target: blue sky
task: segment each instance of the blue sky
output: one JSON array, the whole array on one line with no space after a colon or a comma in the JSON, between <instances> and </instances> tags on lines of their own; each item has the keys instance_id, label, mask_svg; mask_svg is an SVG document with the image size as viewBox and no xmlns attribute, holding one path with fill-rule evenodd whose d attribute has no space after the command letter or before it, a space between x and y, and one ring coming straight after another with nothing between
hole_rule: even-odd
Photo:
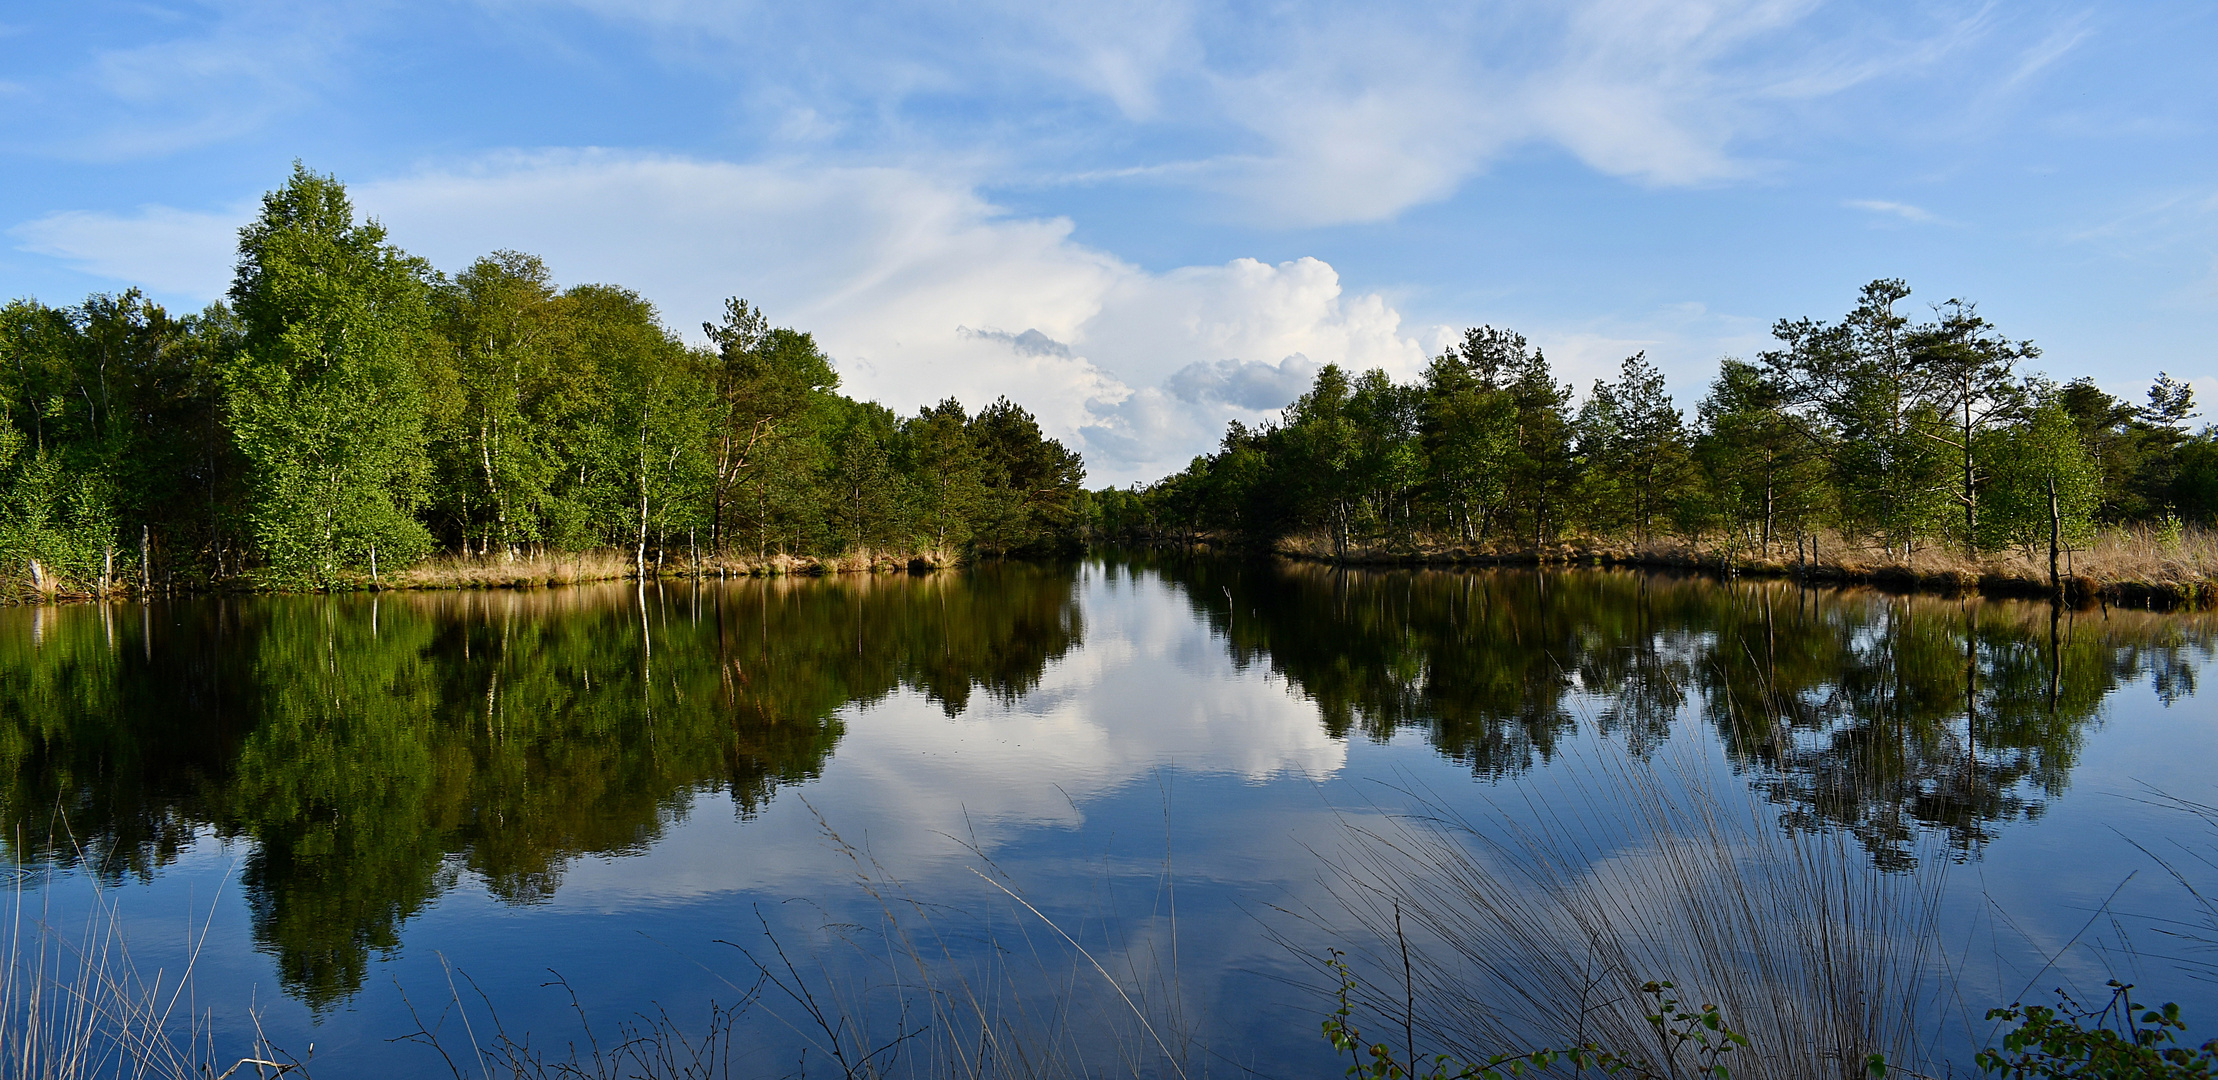
<instances>
[{"instance_id":1,"label":"blue sky","mask_svg":"<svg viewBox=\"0 0 2218 1080\"><path fill-rule=\"evenodd\" d=\"M684 330L739 294L824 341L851 392L906 410L953 393L975 406L1005 392L1086 453L1095 483L1153 479L1211 445L1226 419L1264 416L1328 361L1410 375L1460 327L1488 322L1525 331L1581 387L1645 348L1690 410L1721 355L1753 355L1779 316L1837 316L1871 277L1906 277L1919 303L1962 297L2046 353L2036 366L2137 395L2161 369L2218 395L2218 9L2205 3L1912 5L1745 0L1402 4L759 4L668 0L61 3L17 0L0 16L0 291L60 303L136 283L172 306L199 307L226 287L233 233L295 159L340 176L398 243L452 272L495 248L541 253L562 282L608 281L637 288Z\"/></svg>"}]
</instances>

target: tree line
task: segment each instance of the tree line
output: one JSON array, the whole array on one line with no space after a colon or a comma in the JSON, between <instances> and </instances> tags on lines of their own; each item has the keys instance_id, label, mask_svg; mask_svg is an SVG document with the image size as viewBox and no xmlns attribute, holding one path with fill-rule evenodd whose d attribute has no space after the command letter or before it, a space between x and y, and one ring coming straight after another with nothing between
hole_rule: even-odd
<instances>
[{"instance_id":1,"label":"tree line","mask_svg":"<svg viewBox=\"0 0 2218 1080\"><path fill-rule=\"evenodd\" d=\"M1691 418L1666 394L1662 373L1640 352L1580 399L1521 334L1487 325L1470 330L1409 384L1376 369L1354 376L1332 365L1275 422L1230 425L1218 449L1156 484L1090 493L1089 526L1100 535L1174 537L1208 534L1264 544L1300 531L1322 534L1340 556L1358 547L1414 548L1426 543L1535 547L1572 536L1705 539L1745 554L1809 556L1820 530L1877 544L1892 558L1935 544L1970 554L2045 547L2055 529L2066 544L2085 542L2099 526L2121 522L2208 523L2218 516L2218 428L2191 433L2192 389L2161 373L2142 404L2116 399L2086 377L2063 383L2023 367L2040 354L2032 342L2008 339L1969 303L1950 299L1921 321L1903 311L1911 290L1899 279L1869 283L1841 320L1783 319L1772 328L1778 346L1750 360L1727 358Z\"/></svg>"},{"instance_id":2,"label":"tree line","mask_svg":"<svg viewBox=\"0 0 2218 1080\"><path fill-rule=\"evenodd\" d=\"M1084 463L1006 398L971 414L954 398L907 416L839 394L837 372L809 333L772 325L758 308L733 298L700 347L685 344L638 293L609 284L558 288L538 257L496 251L450 277L393 245L375 220L358 220L341 182L299 166L242 232L229 297L195 315L172 315L134 289L60 308L21 298L0 309L0 573L44 593L194 585L244 577L275 585L326 585L404 567L437 550L501 558L622 547L643 575L666 558L923 550L986 555L1047 551L1076 543Z\"/></svg>"}]
</instances>

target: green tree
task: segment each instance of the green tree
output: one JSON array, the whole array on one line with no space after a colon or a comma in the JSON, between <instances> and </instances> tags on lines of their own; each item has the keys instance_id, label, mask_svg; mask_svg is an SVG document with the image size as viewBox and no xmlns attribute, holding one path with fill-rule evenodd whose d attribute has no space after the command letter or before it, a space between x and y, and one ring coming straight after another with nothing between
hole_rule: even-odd
<instances>
[{"instance_id":1,"label":"green tree","mask_svg":"<svg viewBox=\"0 0 2218 1080\"><path fill-rule=\"evenodd\" d=\"M2202 432L2182 445L2177 452L2178 467L2173 483L2172 501L2183 518L2207 524L2218 524L2218 430L2206 427Z\"/></svg>"},{"instance_id":2,"label":"green tree","mask_svg":"<svg viewBox=\"0 0 2218 1080\"><path fill-rule=\"evenodd\" d=\"M668 533L694 523L706 472L707 400L698 360L662 326L651 305L630 290L597 285L575 287L566 293L576 318L575 347L594 358L607 388L606 404L586 434L591 460L584 465L603 542L621 543L632 551L636 573L645 576L650 540L660 561Z\"/></svg>"},{"instance_id":3,"label":"green tree","mask_svg":"<svg viewBox=\"0 0 2218 1080\"><path fill-rule=\"evenodd\" d=\"M1358 517L1371 530L1381 530L1405 544L1414 540L1415 523L1414 500L1424 480L1422 444L1419 438L1422 388L1396 385L1382 369L1371 369L1356 380L1347 406L1357 446L1351 480L1359 490Z\"/></svg>"},{"instance_id":4,"label":"green tree","mask_svg":"<svg viewBox=\"0 0 2218 1080\"><path fill-rule=\"evenodd\" d=\"M1934 406L1939 374L1926 365L1918 345L1924 333L1894 308L1911 293L1901 280L1882 279L1864 286L1855 308L1837 324L1807 319L1779 320L1772 333L1786 348L1765 352L1759 360L1810 429L1816 444L1827 454L1844 511L1881 538L1888 554L1906 556L1920 536L1929 534L1944 512L1948 462L1938 432L1946 421Z\"/></svg>"},{"instance_id":5,"label":"green tree","mask_svg":"<svg viewBox=\"0 0 2218 1080\"><path fill-rule=\"evenodd\" d=\"M1077 534L1076 500L1085 473L1081 456L1044 435L1033 415L1003 397L978 412L966 429L978 450L989 494L974 533L974 543L989 554L1041 554L1074 546Z\"/></svg>"},{"instance_id":6,"label":"green tree","mask_svg":"<svg viewBox=\"0 0 2218 1080\"><path fill-rule=\"evenodd\" d=\"M1482 381L1462 354L1453 349L1432 361L1425 373L1420 418L1420 436L1430 497L1446 516L1449 530L1467 544L1482 538L1499 511L1506 492L1503 465L1514 439L1514 418L1509 397Z\"/></svg>"},{"instance_id":7,"label":"green tree","mask_svg":"<svg viewBox=\"0 0 2218 1080\"><path fill-rule=\"evenodd\" d=\"M720 550L726 545L732 508L743 490L771 460L794 456L780 443L805 436L809 414L838 386L838 375L809 334L770 326L763 313L740 298L730 298L721 322L702 325L716 349L707 371L713 395L711 523L712 544ZM757 522L766 535L768 522Z\"/></svg>"},{"instance_id":8,"label":"green tree","mask_svg":"<svg viewBox=\"0 0 2218 1080\"><path fill-rule=\"evenodd\" d=\"M1624 360L1616 390L1619 447L1618 455L1631 485L1643 540L1652 537L1656 515L1669 509L1683 488L1689 465L1689 445L1683 417L1666 392L1662 373L1640 352Z\"/></svg>"},{"instance_id":9,"label":"green tree","mask_svg":"<svg viewBox=\"0 0 2218 1080\"><path fill-rule=\"evenodd\" d=\"M1573 424L1567 409L1573 393L1569 384L1557 384L1542 351L1523 352L1520 336L1507 387L1515 420L1515 439L1506 466L1511 491L1510 502L1524 511L1535 545L1562 530L1572 492L1579 478L1579 467L1573 452Z\"/></svg>"},{"instance_id":10,"label":"green tree","mask_svg":"<svg viewBox=\"0 0 2218 1080\"><path fill-rule=\"evenodd\" d=\"M1357 468L1360 451L1357 427L1350 413L1351 382L1337 365L1328 364L1318 373L1311 389L1286 408L1280 444L1284 452L1278 466L1294 499L1298 520L1325 526L1337 557L1347 557L1361 497L1357 481Z\"/></svg>"},{"instance_id":11,"label":"green tree","mask_svg":"<svg viewBox=\"0 0 2218 1080\"><path fill-rule=\"evenodd\" d=\"M575 449L567 444L579 418L574 388L592 385L592 374L565 365L575 354L563 347L571 321L542 261L534 256L504 250L479 259L439 293L441 324L451 355L451 368L433 380L434 454L439 464L437 500L454 523L454 537L463 549L512 558L518 545L549 540L554 494Z\"/></svg>"},{"instance_id":12,"label":"green tree","mask_svg":"<svg viewBox=\"0 0 2218 1080\"><path fill-rule=\"evenodd\" d=\"M826 486L835 497L830 502L829 517L837 545L860 549L888 546L905 537L910 499L908 479L898 471L896 458L897 420L890 410L873 402L845 403L831 433L831 454Z\"/></svg>"},{"instance_id":13,"label":"green tree","mask_svg":"<svg viewBox=\"0 0 2218 1080\"><path fill-rule=\"evenodd\" d=\"M1799 535L1821 504L1825 488L1815 469L1817 453L1808 432L1784 411L1784 394L1754 365L1727 357L1697 412L1700 430L1694 453L1716 507L1750 546L1769 556L1784 527L1792 526Z\"/></svg>"},{"instance_id":14,"label":"green tree","mask_svg":"<svg viewBox=\"0 0 2218 1080\"><path fill-rule=\"evenodd\" d=\"M413 514L424 498L429 464L425 446L422 364L431 336L430 269L386 243L386 231L374 221L357 222L342 184L296 164L288 184L264 197L261 215L240 233L238 272L230 293L244 332L240 350L223 373L231 431L248 465L252 492L248 519L271 580L329 582L340 573L371 564L382 554L387 565L404 565L429 549L432 538Z\"/></svg>"},{"instance_id":15,"label":"green tree","mask_svg":"<svg viewBox=\"0 0 2218 1080\"><path fill-rule=\"evenodd\" d=\"M118 295L95 294L78 305L57 309L26 299L0 308L0 425L17 433L1 482L14 506L14 554L4 557L26 573L36 561L43 587L96 591L152 583L157 553L164 578L181 568L193 573L224 540L236 471L221 424L220 362L231 346L229 312L218 306L199 316L173 317L133 289Z\"/></svg>"},{"instance_id":16,"label":"green tree","mask_svg":"<svg viewBox=\"0 0 2218 1080\"><path fill-rule=\"evenodd\" d=\"M904 424L907 466L918 502L917 528L940 551L959 550L969 543L973 524L989 497L982 473L984 463L971 436L966 408L956 399L951 397L923 410Z\"/></svg>"},{"instance_id":17,"label":"green tree","mask_svg":"<svg viewBox=\"0 0 2218 1080\"><path fill-rule=\"evenodd\" d=\"M1983 434L2017 415L2025 407L2026 395L2014 376L2017 363L2040 355L2030 341L2013 342L2000 336L1970 303L1952 299L1940 307L1938 321L1921 332L1917 346L1918 363L1930 372L1935 406L1948 423L1925 429L1924 433L1945 448L1958 463L1951 495L1962 510L1962 538L1967 551L1976 550L1980 541L1979 507L1981 487L1986 480L1977 446Z\"/></svg>"},{"instance_id":18,"label":"green tree","mask_svg":"<svg viewBox=\"0 0 2218 1080\"><path fill-rule=\"evenodd\" d=\"M2066 545L2090 540L2101 494L2099 468L2080 440L2078 427L2058 396L2050 391L2020 423L1982 433L1978 456L1990 475L1976 542L1988 550L2014 546L2031 556L2047 544L2054 523ZM2052 522L2052 492L2056 517Z\"/></svg>"},{"instance_id":19,"label":"green tree","mask_svg":"<svg viewBox=\"0 0 2218 1080\"><path fill-rule=\"evenodd\" d=\"M1626 451L1628 447L1615 386L1597 378L1572 420L1572 454L1580 468L1574 496L1575 513L1598 532L1613 533L1639 520Z\"/></svg>"}]
</instances>

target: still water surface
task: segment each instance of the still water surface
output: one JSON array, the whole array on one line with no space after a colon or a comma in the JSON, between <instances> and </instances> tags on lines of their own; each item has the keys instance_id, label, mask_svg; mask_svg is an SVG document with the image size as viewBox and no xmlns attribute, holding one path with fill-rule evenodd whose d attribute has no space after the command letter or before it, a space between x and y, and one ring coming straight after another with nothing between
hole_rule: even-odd
<instances>
[{"instance_id":1,"label":"still water surface","mask_svg":"<svg viewBox=\"0 0 2218 1080\"><path fill-rule=\"evenodd\" d=\"M2200 692L2213 660L2212 619L1612 572L1338 572L1312 567L1112 557L1064 567L993 566L955 574L474 593L252 598L0 611L0 802L25 909L77 934L95 887L123 914L138 967L176 972L195 932L194 998L232 1035L251 1021L330 1078L446 1070L407 1035L461 996L511 1031L574 1038L572 998L606 1027L656 1003L693 1027L708 1003L761 995L737 1024L741 1074L828 1068L805 1006L761 982L754 962L786 946L799 978L890 1037L914 1021L914 981L883 915L892 909L942 966L1009 996L1001 1015L1078 1029L1123 1005L1043 919L1071 934L1210 1073L1336 1073L1316 1023L1329 1009L1301 952L1339 943L1321 866L1354 821L1406 812L1419 798L1464 811L1598 796L1568 773L1581 759L1673 755L1758 798L1777 826L1830 831L1898 874L1946 862L1948 958L1975 1008L2050 984L2097 988L2114 973L2188 1006L2202 1038L2218 1032L2217 954L2194 952L2197 911L2145 847L2192 871L2218 838L2151 794L2218 804L2218 709ZM1137 1038L1129 1029L1091 1050L1097 1072ZM467 1045L452 1012L442 1038Z\"/></svg>"}]
</instances>

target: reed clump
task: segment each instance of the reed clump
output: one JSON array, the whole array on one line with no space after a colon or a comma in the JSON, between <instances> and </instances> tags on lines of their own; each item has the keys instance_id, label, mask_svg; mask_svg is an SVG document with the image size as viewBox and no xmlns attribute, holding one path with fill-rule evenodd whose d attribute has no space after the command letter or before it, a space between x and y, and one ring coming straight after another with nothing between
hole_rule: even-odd
<instances>
[{"instance_id":1,"label":"reed clump","mask_svg":"<svg viewBox=\"0 0 2218 1080\"><path fill-rule=\"evenodd\" d=\"M265 1078L305 1074L306 1060L281 1050L261 1032L258 1021L247 1045L220 1051L211 1014L198 1011L191 986L207 928L190 933L181 970L145 973L134 959L120 912L94 879L76 879L92 892L80 927L73 931L50 921L51 890L64 882L57 877L34 891L29 884L40 870L16 867L4 968L0 968L0 1076L30 1080L90 1080L101 1076L171 1080L222 1080L241 1075Z\"/></svg>"},{"instance_id":2,"label":"reed clump","mask_svg":"<svg viewBox=\"0 0 2218 1080\"><path fill-rule=\"evenodd\" d=\"M1783 830L1758 795L1687 758L1664 764L1621 756L1566 763L1552 800L1472 819L1427 796L1415 815L1347 822L1347 846L1327 858L1329 887L1340 909L1324 919L1361 935L1350 951L1373 961L1356 999L1407 1062L1424 1059L1430 1047L1469 1063L1535 1047L1597 1045L1629 1058L1663 1063L1675 1052L1667 1026L1654 1022L1653 987L1671 981L1680 1000L1712 1005L1749 1043L1730 1063L1737 1080L1832 1080L1859 1075L1872 1057L1929 1073L1927 1011L1944 999L1933 946L1946 858L1920 857L1912 870L1888 872L1839 831ZM1608 807L1630 807L1630 820L1599 817Z\"/></svg>"}]
</instances>

